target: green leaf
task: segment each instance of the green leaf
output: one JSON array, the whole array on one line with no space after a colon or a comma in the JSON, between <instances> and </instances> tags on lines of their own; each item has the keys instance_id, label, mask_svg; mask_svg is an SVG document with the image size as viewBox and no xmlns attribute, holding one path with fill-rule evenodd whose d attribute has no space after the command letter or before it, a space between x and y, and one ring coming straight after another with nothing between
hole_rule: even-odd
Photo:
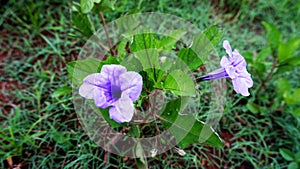
<instances>
[{"instance_id":1,"label":"green leaf","mask_svg":"<svg viewBox=\"0 0 300 169\"><path fill-rule=\"evenodd\" d=\"M183 64L186 64L189 68L192 71L196 70L196 69L202 65L203 65L203 61L198 56L191 48L182 48L178 53L178 60L177 58L175 65L173 66L177 68L174 69L179 69L186 66Z\"/></svg>"},{"instance_id":2,"label":"green leaf","mask_svg":"<svg viewBox=\"0 0 300 169\"><path fill-rule=\"evenodd\" d=\"M223 31L216 25L212 25L214 26L211 26L205 30L204 31L203 33L213 46L217 46L221 39L222 39Z\"/></svg>"},{"instance_id":3,"label":"green leaf","mask_svg":"<svg viewBox=\"0 0 300 169\"><path fill-rule=\"evenodd\" d=\"M145 164L144 160L142 160L139 158L135 158L136 164L138 169L147 169L147 167L148 169L147 164Z\"/></svg>"},{"instance_id":4,"label":"green leaf","mask_svg":"<svg viewBox=\"0 0 300 169\"><path fill-rule=\"evenodd\" d=\"M264 48L258 53L256 60L257 62L261 62L265 60L266 58L272 54L272 51L270 47L268 46Z\"/></svg>"},{"instance_id":5,"label":"green leaf","mask_svg":"<svg viewBox=\"0 0 300 169\"><path fill-rule=\"evenodd\" d=\"M69 86L63 86L61 87L60 87L56 89L55 90L52 94L51 97L53 97L57 98L64 95L70 94L72 92L72 88Z\"/></svg>"},{"instance_id":6,"label":"green leaf","mask_svg":"<svg viewBox=\"0 0 300 169\"><path fill-rule=\"evenodd\" d=\"M300 66L300 56L294 56L292 57L291 57L282 61L279 66L281 66L290 65L291 67Z\"/></svg>"},{"instance_id":7,"label":"green leaf","mask_svg":"<svg viewBox=\"0 0 300 169\"><path fill-rule=\"evenodd\" d=\"M159 61L158 58L159 54L158 54L157 50L153 49L144 49L146 50L141 50L135 53L136 58L139 60L142 65L144 70L149 69L159 69L160 67Z\"/></svg>"},{"instance_id":8,"label":"green leaf","mask_svg":"<svg viewBox=\"0 0 300 169\"><path fill-rule=\"evenodd\" d=\"M138 168L139 169L146 169L148 168L147 161L146 157L145 156L142 146L140 142L137 142L135 146L134 153L136 160L136 164Z\"/></svg>"},{"instance_id":9,"label":"green leaf","mask_svg":"<svg viewBox=\"0 0 300 169\"><path fill-rule=\"evenodd\" d=\"M196 54L201 61L203 63L207 63L209 60L208 55L209 57L210 52L212 52L221 39L223 34L222 30L217 27L219 26L214 25L204 30L205 31L201 34L199 34L194 37L192 46L191 47L192 51Z\"/></svg>"},{"instance_id":10,"label":"green leaf","mask_svg":"<svg viewBox=\"0 0 300 169\"><path fill-rule=\"evenodd\" d=\"M140 23L140 18L135 15L126 15L116 20L116 23L118 28L119 34L122 34L125 38L129 38L132 37L134 29L137 28Z\"/></svg>"},{"instance_id":11,"label":"green leaf","mask_svg":"<svg viewBox=\"0 0 300 169\"><path fill-rule=\"evenodd\" d=\"M81 32L81 33L87 37L88 37L92 36L95 31L95 29L92 22L91 21L88 15L81 12L79 4L75 3L73 3L72 10L72 22L74 26L78 28Z\"/></svg>"},{"instance_id":12,"label":"green leaf","mask_svg":"<svg viewBox=\"0 0 300 169\"><path fill-rule=\"evenodd\" d=\"M138 126L136 125L132 125L129 131L129 134L131 137L138 138L140 137L140 130Z\"/></svg>"},{"instance_id":13,"label":"green leaf","mask_svg":"<svg viewBox=\"0 0 300 169\"><path fill-rule=\"evenodd\" d=\"M245 52L241 53L242 55L242 57L243 55L247 63L252 64L254 61L253 53L251 52Z\"/></svg>"},{"instance_id":14,"label":"green leaf","mask_svg":"<svg viewBox=\"0 0 300 169\"><path fill-rule=\"evenodd\" d=\"M193 114L183 115L178 115L185 107L188 101L188 98L178 98L167 103L161 115L163 127L169 127L168 131L169 130L173 135L181 147L184 148L191 144L196 143L207 144L216 147L222 147L223 145L222 141L216 132L208 125L200 121L196 120Z\"/></svg>"},{"instance_id":15,"label":"green leaf","mask_svg":"<svg viewBox=\"0 0 300 169\"><path fill-rule=\"evenodd\" d=\"M156 49L146 49L144 50L140 50L136 52L135 51L135 56L139 61L143 68L147 73L149 78L153 80L154 82L159 83L160 83L164 75L164 73L161 69L160 71L160 64L158 58L159 55ZM137 62L136 64L138 64ZM139 70L141 70L140 68Z\"/></svg>"},{"instance_id":16,"label":"green leaf","mask_svg":"<svg viewBox=\"0 0 300 169\"><path fill-rule=\"evenodd\" d=\"M98 72L99 67L101 62L99 60L92 58L87 58L89 59L75 61L69 62L67 65L67 70L69 74L69 76L73 84L77 84L78 85L82 83L84 78L90 74Z\"/></svg>"},{"instance_id":17,"label":"green leaf","mask_svg":"<svg viewBox=\"0 0 300 169\"><path fill-rule=\"evenodd\" d=\"M176 70L168 74L164 82L164 86L163 84L164 89L169 90L174 93L181 96L195 96L196 93L194 83L190 76L186 73L180 70Z\"/></svg>"},{"instance_id":18,"label":"green leaf","mask_svg":"<svg viewBox=\"0 0 300 169\"><path fill-rule=\"evenodd\" d=\"M101 72L100 71L103 65L108 64L117 64L119 63L115 57L110 56L104 61L102 61L102 62L94 58L88 58L84 60L73 61L68 63L67 66L67 70L69 74L69 78L70 78L73 84L80 85L85 77L93 73Z\"/></svg>"},{"instance_id":19,"label":"green leaf","mask_svg":"<svg viewBox=\"0 0 300 169\"><path fill-rule=\"evenodd\" d=\"M165 50L170 50L174 47L175 47L176 44L179 39L186 34L186 31L182 30L173 30L168 33L167 37L165 37L161 39L159 44L159 48Z\"/></svg>"},{"instance_id":20,"label":"green leaf","mask_svg":"<svg viewBox=\"0 0 300 169\"><path fill-rule=\"evenodd\" d=\"M288 169L299 169L298 164L296 162L292 162L288 165Z\"/></svg>"},{"instance_id":21,"label":"green leaf","mask_svg":"<svg viewBox=\"0 0 300 169\"><path fill-rule=\"evenodd\" d=\"M295 38L288 41L288 42L284 44L280 44L278 48L278 61L281 62L287 59L292 57L293 56L293 52L300 47L300 38Z\"/></svg>"},{"instance_id":22,"label":"green leaf","mask_svg":"<svg viewBox=\"0 0 300 169\"><path fill-rule=\"evenodd\" d=\"M300 88L298 88L292 93L294 94L288 95L285 97L285 102L288 104L295 104L300 103Z\"/></svg>"},{"instance_id":23,"label":"green leaf","mask_svg":"<svg viewBox=\"0 0 300 169\"><path fill-rule=\"evenodd\" d=\"M94 5L94 0L80 0L81 11L84 13L87 13L91 11Z\"/></svg>"},{"instance_id":24,"label":"green leaf","mask_svg":"<svg viewBox=\"0 0 300 169\"><path fill-rule=\"evenodd\" d=\"M300 107L299 107L295 109L294 109L292 114L296 117L300 117ZM299 153L299 161L300 159L300 151Z\"/></svg>"},{"instance_id":25,"label":"green leaf","mask_svg":"<svg viewBox=\"0 0 300 169\"><path fill-rule=\"evenodd\" d=\"M256 63L252 65L254 69L255 69L257 74L261 77L264 77L265 72L266 68L265 62L259 62L261 63Z\"/></svg>"},{"instance_id":26,"label":"green leaf","mask_svg":"<svg viewBox=\"0 0 300 169\"><path fill-rule=\"evenodd\" d=\"M252 102L248 102L247 104L247 108L253 113L256 114L260 112L260 106Z\"/></svg>"},{"instance_id":27,"label":"green leaf","mask_svg":"<svg viewBox=\"0 0 300 169\"><path fill-rule=\"evenodd\" d=\"M289 94L291 89L291 86L288 80L284 78L280 79L279 79L277 84L278 92L279 96L282 97L285 95Z\"/></svg>"},{"instance_id":28,"label":"green leaf","mask_svg":"<svg viewBox=\"0 0 300 169\"><path fill-rule=\"evenodd\" d=\"M153 33L140 33L142 34L137 34L134 36L132 44L131 43L130 48L131 52L136 52L141 50L150 49L156 49L159 43L157 37L157 35Z\"/></svg>"},{"instance_id":29,"label":"green leaf","mask_svg":"<svg viewBox=\"0 0 300 169\"><path fill-rule=\"evenodd\" d=\"M300 151L298 151L295 155L295 161L299 163L300 161Z\"/></svg>"},{"instance_id":30,"label":"green leaf","mask_svg":"<svg viewBox=\"0 0 300 169\"><path fill-rule=\"evenodd\" d=\"M115 10L115 6L114 6L116 2L116 0L101 0L101 3L98 5L94 5L96 6L92 9L96 12L94 13L99 13L101 11L111 10Z\"/></svg>"},{"instance_id":31,"label":"green leaf","mask_svg":"<svg viewBox=\"0 0 300 169\"><path fill-rule=\"evenodd\" d=\"M263 20L262 24L264 27L266 31L267 36L267 40L272 49L273 50L277 49L277 48L281 41L281 35L279 31L275 25L264 21Z\"/></svg>"},{"instance_id":32,"label":"green leaf","mask_svg":"<svg viewBox=\"0 0 300 169\"><path fill-rule=\"evenodd\" d=\"M293 152L290 151L290 150L283 148L282 147L279 151L281 155L285 160L289 161L293 161L294 160L294 156Z\"/></svg>"}]
</instances>

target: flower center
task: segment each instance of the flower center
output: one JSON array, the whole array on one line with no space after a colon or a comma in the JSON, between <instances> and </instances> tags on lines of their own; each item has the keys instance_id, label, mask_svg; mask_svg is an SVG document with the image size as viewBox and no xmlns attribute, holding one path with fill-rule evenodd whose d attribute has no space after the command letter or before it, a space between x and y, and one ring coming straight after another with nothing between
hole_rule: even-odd
<instances>
[{"instance_id":1,"label":"flower center","mask_svg":"<svg viewBox=\"0 0 300 169\"><path fill-rule=\"evenodd\" d=\"M111 92L113 99L118 100L120 98L121 98L122 91L121 91L120 87L116 86L112 86L111 88Z\"/></svg>"}]
</instances>

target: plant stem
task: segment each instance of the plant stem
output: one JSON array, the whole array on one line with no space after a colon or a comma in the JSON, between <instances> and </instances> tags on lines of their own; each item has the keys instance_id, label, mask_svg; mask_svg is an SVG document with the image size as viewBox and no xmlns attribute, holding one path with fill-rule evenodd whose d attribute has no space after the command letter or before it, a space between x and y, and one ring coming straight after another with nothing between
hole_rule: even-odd
<instances>
[{"instance_id":1,"label":"plant stem","mask_svg":"<svg viewBox=\"0 0 300 169\"><path fill-rule=\"evenodd\" d=\"M111 55L114 56L115 56L115 52L112 47L112 43L111 43L107 29L106 23L104 17L103 13L100 11L100 17L102 22L102 26L103 25L107 40L107 41Z\"/></svg>"},{"instance_id":2,"label":"plant stem","mask_svg":"<svg viewBox=\"0 0 300 169\"><path fill-rule=\"evenodd\" d=\"M273 65L270 71L267 76L258 88L256 92L256 94L258 94L268 81L271 79L275 69L277 68L277 63L276 59L273 63Z\"/></svg>"}]
</instances>

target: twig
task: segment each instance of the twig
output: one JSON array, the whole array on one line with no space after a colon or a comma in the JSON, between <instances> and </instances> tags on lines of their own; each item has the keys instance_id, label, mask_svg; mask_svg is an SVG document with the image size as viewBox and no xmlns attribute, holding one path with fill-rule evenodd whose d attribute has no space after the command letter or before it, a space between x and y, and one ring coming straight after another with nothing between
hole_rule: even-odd
<instances>
[{"instance_id":1,"label":"twig","mask_svg":"<svg viewBox=\"0 0 300 169\"><path fill-rule=\"evenodd\" d=\"M261 84L257 90L256 93L257 95L260 91L270 79L271 79L275 69L277 68L277 64L276 59L273 63L273 65L270 71L265 79Z\"/></svg>"},{"instance_id":2,"label":"twig","mask_svg":"<svg viewBox=\"0 0 300 169\"><path fill-rule=\"evenodd\" d=\"M112 56L115 56L115 52L112 47L112 44L109 37L106 24L103 13L100 11L100 17L102 22L102 26L103 25L107 40L110 52Z\"/></svg>"}]
</instances>

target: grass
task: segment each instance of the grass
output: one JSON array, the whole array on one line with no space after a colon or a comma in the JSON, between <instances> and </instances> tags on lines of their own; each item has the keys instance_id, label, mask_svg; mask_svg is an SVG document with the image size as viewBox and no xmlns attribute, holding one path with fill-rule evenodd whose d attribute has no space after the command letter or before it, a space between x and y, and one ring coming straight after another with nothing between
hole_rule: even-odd
<instances>
[{"instance_id":1,"label":"grass","mask_svg":"<svg viewBox=\"0 0 300 169\"><path fill-rule=\"evenodd\" d=\"M0 34L1 38L0 49L1 94L0 103L0 168L8 168L10 161L16 166L20 165L24 168L107 168L111 167L130 168L136 167L133 159L109 154L109 162L104 161L105 152L89 139L82 128L73 109L71 93L53 98L52 93L61 86L70 86L65 65L68 61L75 60L77 55L84 43L71 25L69 11L69 2L52 1L38 2L29 1L28 6L23 8L23 4L10 2L0 8L1 15L0 22ZM218 127L218 132L225 141L225 146L221 149L215 149L200 145L193 145L184 150L188 153L182 157L172 150L152 158L147 158L150 168L284 168L289 164L279 155L279 148L285 147L295 152L300 151L300 121L288 113L291 108L285 107L279 112L271 112L266 106L264 113L256 114L250 113L245 104L249 98L244 98L234 95L229 92L226 107L221 121ZM299 28L300 3L296 2L273 0L254 3L243 1L217 1L196 2L192 1L180 2L165 1L149 2L141 1L135 3L131 1L119 1L115 11L104 13L107 21L111 21L128 12L141 11L155 11L177 15L197 25L202 29L216 23L225 29L224 38L230 40L233 46L242 51L256 53L266 44L265 35L261 25L261 21L275 22L286 37L300 37ZM293 86L299 87L299 72L297 68L293 73L287 74ZM269 82L269 89L267 94L271 95L276 82ZM99 17L95 15L93 19L98 24L94 27L98 28L100 23Z\"/></svg>"}]
</instances>

